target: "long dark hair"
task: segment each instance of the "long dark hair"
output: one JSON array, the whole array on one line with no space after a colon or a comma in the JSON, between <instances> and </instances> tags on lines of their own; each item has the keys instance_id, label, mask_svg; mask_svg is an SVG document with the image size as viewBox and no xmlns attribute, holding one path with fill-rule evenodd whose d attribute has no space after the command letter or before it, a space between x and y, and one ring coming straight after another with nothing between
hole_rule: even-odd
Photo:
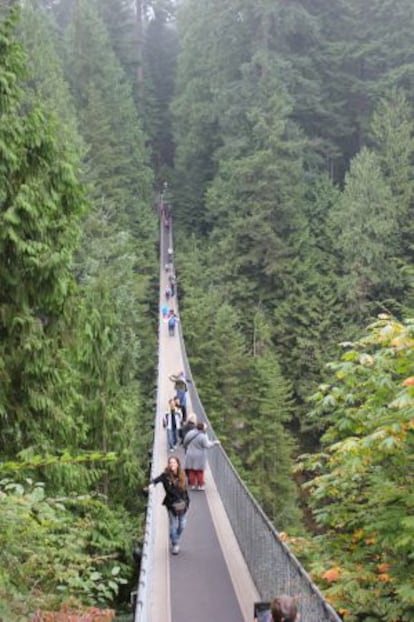
<instances>
[{"instance_id":1,"label":"long dark hair","mask_svg":"<svg viewBox=\"0 0 414 622\"><path fill-rule=\"evenodd\" d=\"M176 485L184 491L186 487L186 476L184 470L182 469L180 460L177 456L173 455L168 458L168 463L165 471L168 476L174 483ZM172 459L174 459L177 463L177 474L173 473L169 466Z\"/></svg>"}]
</instances>

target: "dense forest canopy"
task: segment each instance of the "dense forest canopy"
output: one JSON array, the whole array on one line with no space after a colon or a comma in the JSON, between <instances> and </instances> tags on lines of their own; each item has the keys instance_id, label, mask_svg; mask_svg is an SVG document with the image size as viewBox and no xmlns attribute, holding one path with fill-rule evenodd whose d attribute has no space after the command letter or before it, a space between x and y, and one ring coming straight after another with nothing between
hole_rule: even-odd
<instances>
[{"instance_id":1,"label":"dense forest canopy","mask_svg":"<svg viewBox=\"0 0 414 622\"><path fill-rule=\"evenodd\" d=\"M239 473L345 621L408 622L414 617L413 561L414 281L414 5L412 0L181 0L15 0L0 4L0 418L0 618L26 621L37 610L57 611L66 606L124 609L136 577L130 554L141 533L145 501L136 494L147 478L147 451L151 444L151 394L156 357L157 287L157 220L153 206L155 194L167 180L174 224L181 315L192 371L208 415Z\"/></svg>"}]
</instances>

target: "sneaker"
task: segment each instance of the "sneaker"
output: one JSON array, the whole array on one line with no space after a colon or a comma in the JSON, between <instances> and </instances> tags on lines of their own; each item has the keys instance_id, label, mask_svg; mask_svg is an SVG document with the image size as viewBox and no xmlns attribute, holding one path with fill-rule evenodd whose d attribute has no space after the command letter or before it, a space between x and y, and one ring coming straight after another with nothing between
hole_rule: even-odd
<instances>
[{"instance_id":1,"label":"sneaker","mask_svg":"<svg viewBox=\"0 0 414 622\"><path fill-rule=\"evenodd\" d=\"M204 491L205 489L205 485L199 485L198 488L199 491Z\"/></svg>"},{"instance_id":2,"label":"sneaker","mask_svg":"<svg viewBox=\"0 0 414 622\"><path fill-rule=\"evenodd\" d=\"M196 488L196 487L194 484L192 487L191 485L191 490L195 490Z\"/></svg>"},{"instance_id":3,"label":"sneaker","mask_svg":"<svg viewBox=\"0 0 414 622\"><path fill-rule=\"evenodd\" d=\"M178 544L176 544L172 546L172 554L175 555L179 554L180 549Z\"/></svg>"}]
</instances>

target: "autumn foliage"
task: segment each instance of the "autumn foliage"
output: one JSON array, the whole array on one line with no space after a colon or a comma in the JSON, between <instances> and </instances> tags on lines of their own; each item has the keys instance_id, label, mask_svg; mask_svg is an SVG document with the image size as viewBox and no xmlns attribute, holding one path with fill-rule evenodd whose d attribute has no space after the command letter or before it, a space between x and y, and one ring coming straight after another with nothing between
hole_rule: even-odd
<instances>
[{"instance_id":1,"label":"autumn foliage","mask_svg":"<svg viewBox=\"0 0 414 622\"><path fill-rule=\"evenodd\" d=\"M387 622L407 622L414 619L414 589L413 585L414 507L413 501L414 475L412 464L414 441L412 421L414 409L414 377L408 375L414 368L414 320L399 322L388 316L383 315L368 328L368 334L357 342L344 344L345 351L340 360L329 365L333 377L313 397L315 408L310 416L323 417L327 425L323 440L323 453L303 457L305 470L314 472L314 478L306 484L315 519L322 532L313 539L312 576L323 585L324 591L336 609L342 612L345 621L376 620Z\"/></svg>"},{"instance_id":2,"label":"autumn foliage","mask_svg":"<svg viewBox=\"0 0 414 622\"><path fill-rule=\"evenodd\" d=\"M96 607L92 607L85 609L75 609L64 607L58 612L38 610L31 620L31 622L111 622L115 617L115 611L110 609L101 609Z\"/></svg>"}]
</instances>

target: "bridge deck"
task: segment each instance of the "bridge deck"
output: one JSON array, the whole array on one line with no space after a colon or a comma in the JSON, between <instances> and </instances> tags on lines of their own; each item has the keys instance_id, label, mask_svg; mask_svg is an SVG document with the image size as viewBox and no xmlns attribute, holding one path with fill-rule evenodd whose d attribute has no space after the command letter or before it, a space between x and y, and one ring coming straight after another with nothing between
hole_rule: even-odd
<instances>
[{"instance_id":1,"label":"bridge deck","mask_svg":"<svg viewBox=\"0 0 414 622\"><path fill-rule=\"evenodd\" d=\"M228 521L227 516L217 492L211 472L206 470L206 492L190 491L191 502L186 530L182 535L180 555L173 556L169 553L167 514L162 505L163 491L161 485L155 488L155 517L159 535L156 539L151 610L151 622L251 622L254 602L259 596L251 578ZM161 319L159 333L159 405L157 414L153 460L157 475L165 468L168 456L166 434L162 427L162 415L167 408L168 399L174 395L174 388L167 376L184 368L178 335L169 338L167 325ZM162 236L162 255L160 279L160 303L164 302L163 294L167 283L167 274L163 268L166 262L166 252L169 242L164 230ZM183 459L183 453L181 448L177 453ZM191 401L188 406L188 413L192 410ZM176 298L172 305L176 310Z\"/></svg>"}]
</instances>

